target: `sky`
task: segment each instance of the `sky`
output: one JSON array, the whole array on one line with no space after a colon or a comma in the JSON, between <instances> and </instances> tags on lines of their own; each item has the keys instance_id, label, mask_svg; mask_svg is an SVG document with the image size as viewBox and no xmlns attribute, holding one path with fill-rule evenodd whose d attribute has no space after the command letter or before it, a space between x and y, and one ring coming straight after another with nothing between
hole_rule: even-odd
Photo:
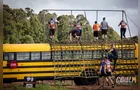
<instances>
[{"instance_id":1,"label":"sky","mask_svg":"<svg viewBox=\"0 0 140 90\"><path fill-rule=\"evenodd\" d=\"M105 10L125 10L127 15L130 18L126 18L128 19L128 24L130 28L130 33L128 28L127 26L126 36L129 37L131 32L131 36L139 35L138 34L138 28L135 24L139 23L138 22L138 0L3 0L3 4L5 4L9 5L10 8L21 8L26 9L24 8L29 7L35 11L33 12L39 14L39 11L46 9L84 9ZM98 23L101 23L103 17L106 17L106 21L108 22L109 26L111 26L120 36L120 27L118 27L118 25L122 18L122 13L120 12L99 12L98 15ZM93 25L96 20L96 12L87 11L86 14L86 16L91 26ZM71 14L70 11L51 11L51 13L55 13L54 12L59 16L60 15L66 14L70 15ZM74 11L71 13L75 16L79 14L84 14L84 11ZM125 19L124 19L125 21L127 20Z\"/></svg>"}]
</instances>

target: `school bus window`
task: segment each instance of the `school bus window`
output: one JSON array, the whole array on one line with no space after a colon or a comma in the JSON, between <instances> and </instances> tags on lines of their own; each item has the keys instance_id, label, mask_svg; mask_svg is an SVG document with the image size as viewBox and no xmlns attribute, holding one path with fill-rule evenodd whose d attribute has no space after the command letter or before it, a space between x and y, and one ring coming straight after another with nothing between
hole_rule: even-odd
<instances>
[{"instance_id":1,"label":"school bus window","mask_svg":"<svg viewBox=\"0 0 140 90\"><path fill-rule=\"evenodd\" d=\"M9 60L14 60L15 58L14 57L14 53L9 53Z\"/></svg>"},{"instance_id":2,"label":"school bus window","mask_svg":"<svg viewBox=\"0 0 140 90\"><path fill-rule=\"evenodd\" d=\"M19 52L21 53L17 53L17 60L20 60L18 61L23 60L29 60L30 57L29 52Z\"/></svg>"},{"instance_id":3,"label":"school bus window","mask_svg":"<svg viewBox=\"0 0 140 90\"><path fill-rule=\"evenodd\" d=\"M93 55L93 59L98 59L102 58L102 51L98 50L94 50L96 51L92 51Z\"/></svg>"},{"instance_id":4,"label":"school bus window","mask_svg":"<svg viewBox=\"0 0 140 90\"><path fill-rule=\"evenodd\" d=\"M9 54L8 53L4 53L4 60L8 60L8 56Z\"/></svg>"},{"instance_id":5,"label":"school bus window","mask_svg":"<svg viewBox=\"0 0 140 90\"><path fill-rule=\"evenodd\" d=\"M42 52L42 60L50 60L50 56L51 58L50 53L50 52Z\"/></svg>"},{"instance_id":6,"label":"school bus window","mask_svg":"<svg viewBox=\"0 0 140 90\"><path fill-rule=\"evenodd\" d=\"M80 58L81 60L82 56L82 51L75 51L74 54L75 52L74 57L74 58L79 59Z\"/></svg>"},{"instance_id":7,"label":"school bus window","mask_svg":"<svg viewBox=\"0 0 140 90\"><path fill-rule=\"evenodd\" d=\"M53 58L56 59L61 59L61 52L59 51L55 51L57 52L53 52Z\"/></svg>"},{"instance_id":8,"label":"school bus window","mask_svg":"<svg viewBox=\"0 0 140 90\"><path fill-rule=\"evenodd\" d=\"M122 51L120 50L118 50L118 58L122 58L123 54L122 56Z\"/></svg>"},{"instance_id":9,"label":"school bus window","mask_svg":"<svg viewBox=\"0 0 140 90\"><path fill-rule=\"evenodd\" d=\"M134 51L130 51L130 56L131 58L135 58L135 55Z\"/></svg>"},{"instance_id":10,"label":"school bus window","mask_svg":"<svg viewBox=\"0 0 140 90\"><path fill-rule=\"evenodd\" d=\"M32 52L31 55L31 60L40 60L40 52Z\"/></svg>"}]
</instances>

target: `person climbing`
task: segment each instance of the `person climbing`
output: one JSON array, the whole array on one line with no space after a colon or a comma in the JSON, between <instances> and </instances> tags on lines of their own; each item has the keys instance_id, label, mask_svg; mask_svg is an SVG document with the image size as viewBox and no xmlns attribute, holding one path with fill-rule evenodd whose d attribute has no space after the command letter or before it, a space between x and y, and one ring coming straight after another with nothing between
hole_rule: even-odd
<instances>
[{"instance_id":1,"label":"person climbing","mask_svg":"<svg viewBox=\"0 0 140 90\"><path fill-rule=\"evenodd\" d=\"M103 17L103 21L101 23L101 31L103 40L105 38L107 38L107 32L109 27L107 21L106 23L106 19L107 18Z\"/></svg>"},{"instance_id":2,"label":"person climbing","mask_svg":"<svg viewBox=\"0 0 140 90\"><path fill-rule=\"evenodd\" d=\"M124 36L125 39L126 28L127 24L126 21L125 23L123 19L119 24L118 26L121 26L120 31L121 40Z\"/></svg>"},{"instance_id":3,"label":"person climbing","mask_svg":"<svg viewBox=\"0 0 140 90\"><path fill-rule=\"evenodd\" d=\"M76 28L79 32L78 37L79 35L79 39L82 34L82 23L78 22L76 25Z\"/></svg>"},{"instance_id":4,"label":"person climbing","mask_svg":"<svg viewBox=\"0 0 140 90\"><path fill-rule=\"evenodd\" d=\"M99 77L102 78L98 81L101 82L102 81L103 83L100 87L100 88L104 88L104 86L107 74L106 73L106 68L105 59L102 59L102 60L100 64L99 73L100 73ZM104 80L102 80L102 79L103 79Z\"/></svg>"},{"instance_id":5,"label":"person climbing","mask_svg":"<svg viewBox=\"0 0 140 90\"><path fill-rule=\"evenodd\" d=\"M70 26L75 26L76 28L69 31L70 39L70 41L72 41L72 37L76 38L78 41L82 35L82 23L78 22L77 24L73 24Z\"/></svg>"},{"instance_id":6,"label":"person climbing","mask_svg":"<svg viewBox=\"0 0 140 90\"><path fill-rule=\"evenodd\" d=\"M93 26L93 29L94 33L93 31L94 39L95 37L97 41L98 37L98 33L100 29L100 26L97 22L96 20L95 23Z\"/></svg>"},{"instance_id":7,"label":"person climbing","mask_svg":"<svg viewBox=\"0 0 140 90\"><path fill-rule=\"evenodd\" d=\"M49 32L50 38L54 38L55 31L58 31L57 24L57 23L54 18L51 18L48 24L49 24L49 30L50 28Z\"/></svg>"},{"instance_id":8,"label":"person climbing","mask_svg":"<svg viewBox=\"0 0 140 90\"><path fill-rule=\"evenodd\" d=\"M111 62L113 58L114 59L114 63L113 70L112 70L114 73L116 66L116 62L118 58L118 53L116 49L115 50L115 45L113 44L112 43L111 48L108 53L108 58Z\"/></svg>"},{"instance_id":9,"label":"person climbing","mask_svg":"<svg viewBox=\"0 0 140 90\"><path fill-rule=\"evenodd\" d=\"M70 41L72 41L72 37L73 37L77 39L79 39L79 36L78 36L80 32L78 31L80 30L75 29L73 29L69 31Z\"/></svg>"},{"instance_id":10,"label":"person climbing","mask_svg":"<svg viewBox=\"0 0 140 90\"><path fill-rule=\"evenodd\" d=\"M107 75L106 80L108 84L109 87L109 80L112 85L112 88L114 88L114 84L111 76L112 76L112 69L110 61L106 56L105 59L106 69L106 73Z\"/></svg>"}]
</instances>

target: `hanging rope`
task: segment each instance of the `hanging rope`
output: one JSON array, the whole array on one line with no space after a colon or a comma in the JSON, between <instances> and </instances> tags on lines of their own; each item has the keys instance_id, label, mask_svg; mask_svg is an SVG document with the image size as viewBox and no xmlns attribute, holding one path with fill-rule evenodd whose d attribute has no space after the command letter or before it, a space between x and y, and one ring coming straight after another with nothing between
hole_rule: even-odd
<instances>
[{"instance_id":1,"label":"hanging rope","mask_svg":"<svg viewBox=\"0 0 140 90\"><path fill-rule=\"evenodd\" d=\"M89 23L86 16L86 11L84 11L84 15L86 20L86 28ZM87 35L88 33L88 39L90 42L91 43L92 43L91 40L89 33L92 33L88 31Z\"/></svg>"},{"instance_id":2,"label":"hanging rope","mask_svg":"<svg viewBox=\"0 0 140 90\"><path fill-rule=\"evenodd\" d=\"M124 11L125 16L128 27L130 37L131 39L131 33L130 28L128 22L127 15L126 17L126 12Z\"/></svg>"}]
</instances>

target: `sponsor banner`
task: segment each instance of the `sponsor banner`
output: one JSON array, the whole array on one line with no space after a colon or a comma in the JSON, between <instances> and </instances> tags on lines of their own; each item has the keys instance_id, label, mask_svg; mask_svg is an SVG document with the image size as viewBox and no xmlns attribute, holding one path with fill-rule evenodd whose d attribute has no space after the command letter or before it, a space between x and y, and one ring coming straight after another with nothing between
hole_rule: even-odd
<instances>
[{"instance_id":1,"label":"sponsor banner","mask_svg":"<svg viewBox=\"0 0 140 90\"><path fill-rule=\"evenodd\" d=\"M136 83L136 76L120 76L116 77L116 84L129 84Z\"/></svg>"}]
</instances>

